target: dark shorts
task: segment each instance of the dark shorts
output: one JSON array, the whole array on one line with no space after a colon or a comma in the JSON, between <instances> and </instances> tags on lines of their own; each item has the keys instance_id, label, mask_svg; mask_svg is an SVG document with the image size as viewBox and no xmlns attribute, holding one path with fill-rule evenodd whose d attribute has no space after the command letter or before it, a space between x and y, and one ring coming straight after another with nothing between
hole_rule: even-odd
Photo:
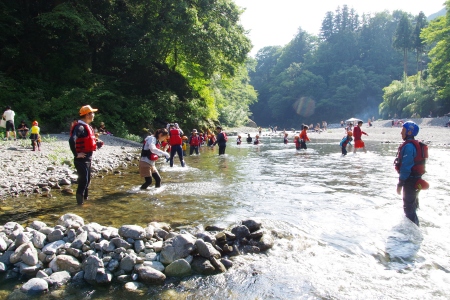
<instances>
[{"instance_id":1,"label":"dark shorts","mask_svg":"<svg viewBox=\"0 0 450 300\"><path fill-rule=\"evenodd\" d=\"M15 131L14 122L10 120L11 121L6 121L6 131Z\"/></svg>"}]
</instances>

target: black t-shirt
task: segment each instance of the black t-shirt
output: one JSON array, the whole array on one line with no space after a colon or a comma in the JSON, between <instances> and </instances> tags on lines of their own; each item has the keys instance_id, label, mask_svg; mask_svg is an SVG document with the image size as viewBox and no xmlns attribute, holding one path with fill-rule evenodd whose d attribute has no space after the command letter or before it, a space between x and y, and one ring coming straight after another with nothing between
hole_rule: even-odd
<instances>
[{"instance_id":1,"label":"black t-shirt","mask_svg":"<svg viewBox=\"0 0 450 300\"><path fill-rule=\"evenodd\" d=\"M246 139L248 143L251 143L252 141L252 137L247 137L247 139Z\"/></svg>"}]
</instances>

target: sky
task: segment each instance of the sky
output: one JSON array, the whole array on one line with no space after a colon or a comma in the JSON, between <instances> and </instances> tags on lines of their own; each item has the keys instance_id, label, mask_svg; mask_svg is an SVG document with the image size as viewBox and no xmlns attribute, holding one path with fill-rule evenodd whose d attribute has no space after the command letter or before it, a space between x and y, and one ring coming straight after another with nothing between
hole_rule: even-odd
<instances>
[{"instance_id":1,"label":"sky","mask_svg":"<svg viewBox=\"0 0 450 300\"><path fill-rule=\"evenodd\" d=\"M283 46L289 42L295 35L300 27L304 30L311 34L318 35L322 21L328 11L335 11L338 6L346 5L350 8L354 8L356 12L360 15L364 13L374 13L386 10L391 12L395 10L402 10L417 16L421 10L428 16L437 12L443 8L445 0L429 0L425 1L413 0L313 0L307 1L303 0L233 0L238 6L247 10L241 15L241 23L246 30L250 31L249 36L254 47L249 55L254 56L258 50L266 46L271 46L278 45Z\"/></svg>"}]
</instances>

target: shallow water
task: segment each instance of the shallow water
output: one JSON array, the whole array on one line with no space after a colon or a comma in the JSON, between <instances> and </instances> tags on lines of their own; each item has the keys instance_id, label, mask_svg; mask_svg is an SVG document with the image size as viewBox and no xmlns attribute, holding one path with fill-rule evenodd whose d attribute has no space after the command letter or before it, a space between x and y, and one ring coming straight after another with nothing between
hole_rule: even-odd
<instances>
[{"instance_id":1,"label":"shallow water","mask_svg":"<svg viewBox=\"0 0 450 300\"><path fill-rule=\"evenodd\" d=\"M430 184L430 190L421 192L421 208L418 213L422 227L418 228L403 216L401 197L396 194L397 175L392 164L398 145L366 141L367 152L341 156L338 141L322 140L308 144L309 150L297 152L292 144L285 146L280 138L265 138L262 145L235 145L230 136L225 156L219 157L216 152L204 147L200 156L186 156L187 168L181 168L178 161L172 169L164 162L158 165L163 181L163 188L139 191L142 181L136 168L124 169L121 175L110 175L93 180L89 203L82 207L76 206L74 196L59 196L52 198L21 198L7 201L2 205L14 209L0 212L0 224L13 219L25 224L37 218L52 225L61 214L72 212L84 217L87 222L95 222L105 225L139 224L144 225L151 221L165 221L176 227L218 225L230 225L247 218L258 218L277 238L274 248L264 255L246 255L234 258L235 266L226 273L207 277L195 276L169 281L164 287L152 287L144 294L132 298L153 299L346 299L405 299L450 299L450 216L449 192L450 181L445 171L449 162L448 149L430 147L427 168L428 172L424 177ZM119 284L107 288L76 290L68 288L63 297L73 294L75 298L98 299L118 299L131 297ZM4 282L0 287L10 291L13 285Z\"/></svg>"}]
</instances>

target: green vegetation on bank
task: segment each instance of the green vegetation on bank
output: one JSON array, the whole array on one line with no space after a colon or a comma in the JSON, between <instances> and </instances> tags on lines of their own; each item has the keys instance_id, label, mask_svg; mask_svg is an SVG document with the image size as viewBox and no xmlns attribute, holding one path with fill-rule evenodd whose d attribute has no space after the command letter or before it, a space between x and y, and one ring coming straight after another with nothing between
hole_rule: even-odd
<instances>
[{"instance_id":1,"label":"green vegetation on bank","mask_svg":"<svg viewBox=\"0 0 450 300\"><path fill-rule=\"evenodd\" d=\"M16 1L0 0L0 108L11 105L16 114L16 122L38 120L43 132L68 131L69 122L78 115L78 108L87 103L99 109L94 125L104 121L108 130L116 135L141 134L140 129L159 127L169 121L175 121L185 128L210 126L219 120L227 125L234 126L246 121L249 114L248 105L256 100L256 93L250 85L246 69L247 55L251 48L250 42L238 21L241 11L231 0L168 1L150 0L46 1Z\"/></svg>"}]
</instances>

